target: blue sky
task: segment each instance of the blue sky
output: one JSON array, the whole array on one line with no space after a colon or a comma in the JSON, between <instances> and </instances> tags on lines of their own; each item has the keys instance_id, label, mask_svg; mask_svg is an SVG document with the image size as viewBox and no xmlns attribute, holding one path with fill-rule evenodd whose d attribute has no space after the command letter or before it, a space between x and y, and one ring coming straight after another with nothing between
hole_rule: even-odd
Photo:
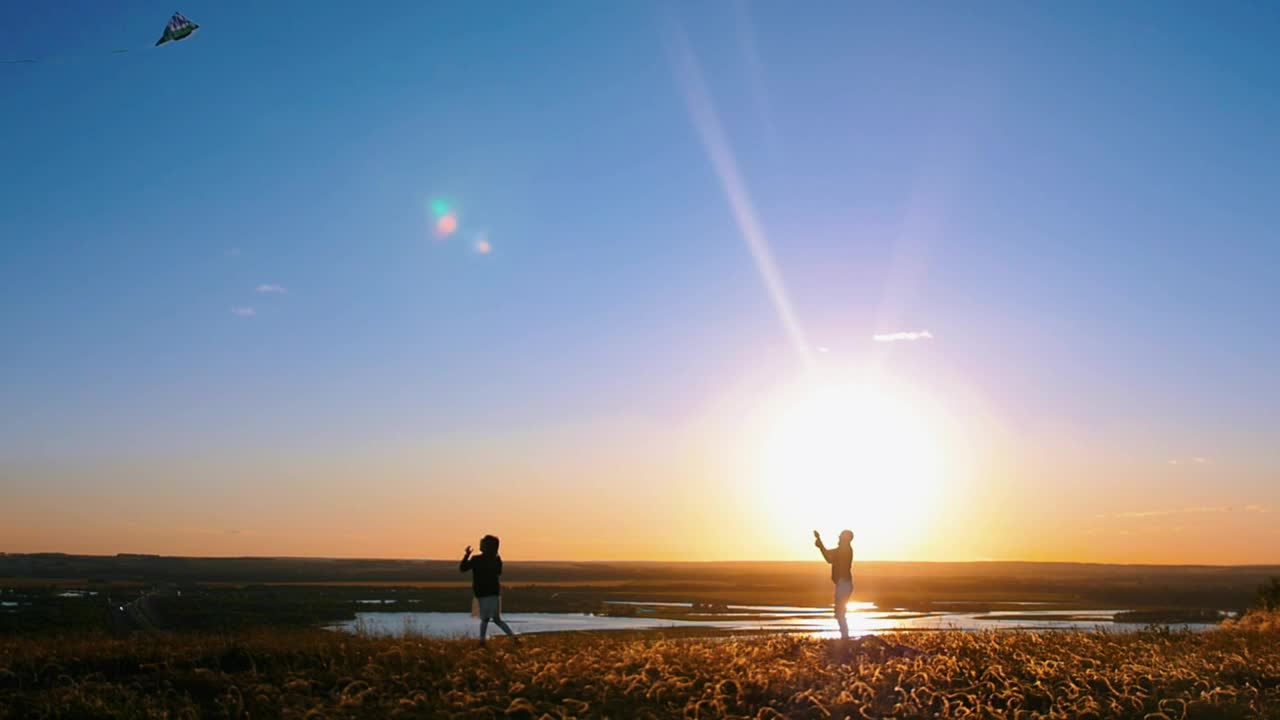
<instances>
[{"instance_id":1,"label":"blue sky","mask_svg":"<svg viewBox=\"0 0 1280 720\"><path fill-rule=\"evenodd\" d=\"M1240 502L1276 503L1274 433L1279 424L1280 180L1279 9L1262 3L1210 8L1186 3L961 6L828 3L548 3L544 5L381 3L375 11L344 4L194 2L179 8L202 27L191 39L152 50L171 5L44 2L0 9L0 59L41 58L45 63L0 66L0 169L0 479L24 497L72 496L95 483L92 464L134 462L171 477L193 453L237 457L280 448L347 455L440 438L619 422L679 425L736 382L763 386L797 372L796 358L744 244L682 94L671 52L677 31L686 34L806 336L832 362L878 360L942 396L966 390L1032 449L1061 451L1053 436L1073 436L1105 473L1078 479L1085 488L1126 482L1125 462L1208 456L1222 464L1212 483ZM460 230L444 242L432 237L427 203L438 196L458 207ZM924 329L934 340L878 346L871 334ZM470 248L481 232L493 243L488 256ZM261 480L226 481L248 492Z\"/></svg>"}]
</instances>

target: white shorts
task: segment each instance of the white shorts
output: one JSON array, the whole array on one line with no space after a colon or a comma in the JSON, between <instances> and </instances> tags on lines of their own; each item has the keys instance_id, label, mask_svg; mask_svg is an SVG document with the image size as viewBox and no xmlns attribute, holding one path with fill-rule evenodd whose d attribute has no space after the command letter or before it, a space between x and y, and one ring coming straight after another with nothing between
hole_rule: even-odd
<instances>
[{"instance_id":1,"label":"white shorts","mask_svg":"<svg viewBox=\"0 0 1280 720\"><path fill-rule=\"evenodd\" d=\"M846 579L842 579L835 584L834 591L834 599L835 611L837 615L842 615L845 613L847 604L853 593L854 588L852 580Z\"/></svg>"},{"instance_id":2,"label":"white shorts","mask_svg":"<svg viewBox=\"0 0 1280 720\"><path fill-rule=\"evenodd\" d=\"M491 595L477 598L479 610L479 617L484 620L488 620L500 617L501 605L501 595Z\"/></svg>"}]
</instances>

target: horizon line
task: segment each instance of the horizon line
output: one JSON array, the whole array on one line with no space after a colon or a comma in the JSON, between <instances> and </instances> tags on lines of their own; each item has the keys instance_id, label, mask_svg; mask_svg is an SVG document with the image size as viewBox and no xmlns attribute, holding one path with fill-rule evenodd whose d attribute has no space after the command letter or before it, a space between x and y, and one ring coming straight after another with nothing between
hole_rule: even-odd
<instances>
[{"instance_id":1,"label":"horizon line","mask_svg":"<svg viewBox=\"0 0 1280 720\"><path fill-rule=\"evenodd\" d=\"M19 552L0 551L0 557L37 556L54 556L110 559L125 558L208 560L300 560L378 562L458 562L451 558L420 558L398 557L275 555L169 555L153 553L121 552L109 554L78 553L57 551ZM854 560L857 565L914 564L918 565L967 564L995 565L1000 564L1079 565L1127 567L1189 568L1280 568L1280 559L1273 563L1240 563L1236 564L1186 563L1111 562L1063 560L983 559L957 560L882 560ZM658 564L673 565L822 563L822 559L802 560L760 559L685 560L615 560L603 559L581 560L553 559L507 559L508 563L567 564Z\"/></svg>"}]
</instances>

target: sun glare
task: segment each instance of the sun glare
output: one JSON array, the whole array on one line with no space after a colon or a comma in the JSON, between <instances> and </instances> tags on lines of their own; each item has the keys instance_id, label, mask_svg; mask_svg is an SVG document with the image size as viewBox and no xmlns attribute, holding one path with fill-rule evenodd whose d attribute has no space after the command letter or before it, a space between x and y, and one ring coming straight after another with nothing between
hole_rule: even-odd
<instances>
[{"instance_id":1,"label":"sun glare","mask_svg":"<svg viewBox=\"0 0 1280 720\"><path fill-rule=\"evenodd\" d=\"M912 389L885 380L811 384L790 392L770 418L759 466L762 498L779 534L789 545L816 528L832 544L841 528L855 531L857 553L885 559L903 557L919 541L945 487L946 439L938 409Z\"/></svg>"}]
</instances>

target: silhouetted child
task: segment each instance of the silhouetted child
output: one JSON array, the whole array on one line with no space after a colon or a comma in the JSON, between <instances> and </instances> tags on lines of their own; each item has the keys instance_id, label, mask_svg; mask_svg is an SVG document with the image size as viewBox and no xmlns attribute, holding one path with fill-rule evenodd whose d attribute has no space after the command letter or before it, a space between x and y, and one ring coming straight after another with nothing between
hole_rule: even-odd
<instances>
[{"instance_id":1,"label":"silhouetted child","mask_svg":"<svg viewBox=\"0 0 1280 720\"><path fill-rule=\"evenodd\" d=\"M851 567L853 556L851 545L854 535L849 529L840 532L838 548L828 550L824 545L817 530L814 531L815 544L831 567L831 579L834 585L834 611L842 639L847 640L849 636L846 617L847 604L853 592L853 581Z\"/></svg>"},{"instance_id":2,"label":"silhouetted child","mask_svg":"<svg viewBox=\"0 0 1280 720\"><path fill-rule=\"evenodd\" d=\"M480 642L485 643L488 625L491 620L509 636L515 637L514 631L501 619L501 588L499 578L502 572L502 561L498 553L500 539L492 535L485 535L480 542L481 553L472 557L472 546L467 546L459 567L460 572L472 571L473 592L479 607L480 625Z\"/></svg>"}]
</instances>

